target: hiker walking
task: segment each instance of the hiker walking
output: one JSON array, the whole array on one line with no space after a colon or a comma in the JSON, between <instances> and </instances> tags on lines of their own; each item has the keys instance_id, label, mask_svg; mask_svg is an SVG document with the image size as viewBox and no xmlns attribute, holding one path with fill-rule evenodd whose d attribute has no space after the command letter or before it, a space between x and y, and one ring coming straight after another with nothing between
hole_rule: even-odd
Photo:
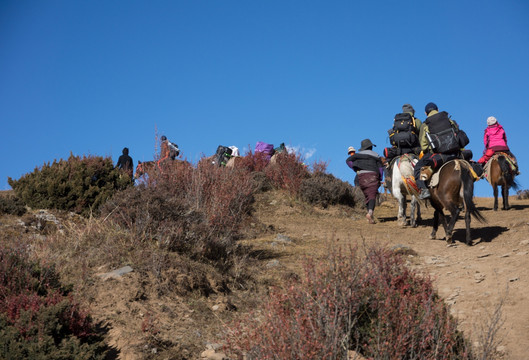
<instances>
[{"instance_id":1,"label":"hiker walking","mask_svg":"<svg viewBox=\"0 0 529 360\"><path fill-rule=\"evenodd\" d=\"M425 113L427 117L421 127L419 135L419 140L422 156L415 166L414 171L415 180L420 192L418 198L422 200L430 197L430 193L425 181L419 178L422 167L429 166L435 170L448 161L457 158L462 147L458 139L454 134L459 132L459 128L456 122L450 119L448 113L444 111L439 112L436 103L430 102L425 107Z\"/></svg>"},{"instance_id":2,"label":"hiker walking","mask_svg":"<svg viewBox=\"0 0 529 360\"><path fill-rule=\"evenodd\" d=\"M133 171L133 160L129 155L129 149L125 146L122 151L122 155L118 158L118 163L117 161L116 167L126 172L132 179Z\"/></svg>"},{"instance_id":3,"label":"hiker walking","mask_svg":"<svg viewBox=\"0 0 529 360\"><path fill-rule=\"evenodd\" d=\"M489 159L497 152L503 152L512 157L515 162L517 167L516 157L511 153L507 143L507 139L506 134L503 127L499 124L494 116L487 117L487 127L484 132L484 144L485 148L483 152L483 156L477 162L483 165L486 164Z\"/></svg>"},{"instance_id":4,"label":"hiker walking","mask_svg":"<svg viewBox=\"0 0 529 360\"><path fill-rule=\"evenodd\" d=\"M358 183L365 197L365 201L368 212L367 211L366 218L370 224L374 224L374 211L376 200L381 179L381 169L383 166L380 156L371 149L375 146L370 139L364 139L358 152L348 157L346 161L347 165L357 173Z\"/></svg>"}]
</instances>

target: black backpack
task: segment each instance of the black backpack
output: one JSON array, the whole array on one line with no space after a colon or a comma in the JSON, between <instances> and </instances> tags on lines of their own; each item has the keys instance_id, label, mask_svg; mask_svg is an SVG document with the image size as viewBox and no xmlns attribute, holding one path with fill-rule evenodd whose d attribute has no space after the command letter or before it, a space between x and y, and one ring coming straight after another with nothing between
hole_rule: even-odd
<instances>
[{"instance_id":1,"label":"black backpack","mask_svg":"<svg viewBox=\"0 0 529 360\"><path fill-rule=\"evenodd\" d=\"M168 141L169 155L169 157L173 160L179 155L180 151L177 145L172 143L169 141Z\"/></svg>"},{"instance_id":2,"label":"black backpack","mask_svg":"<svg viewBox=\"0 0 529 360\"><path fill-rule=\"evenodd\" d=\"M466 142L468 145L468 139L465 133L463 133L467 139L458 139L459 128L455 122L451 121L447 112L443 111L428 117L425 123L428 127L427 138L433 153L439 153L450 154L459 152L460 148L462 147L460 143Z\"/></svg>"},{"instance_id":3,"label":"black backpack","mask_svg":"<svg viewBox=\"0 0 529 360\"><path fill-rule=\"evenodd\" d=\"M400 148L412 148L418 145L418 137L416 125L415 120L411 114L407 113L400 113L395 115L393 128L388 131L390 142L393 146Z\"/></svg>"},{"instance_id":4,"label":"black backpack","mask_svg":"<svg viewBox=\"0 0 529 360\"><path fill-rule=\"evenodd\" d=\"M225 166L230 158L231 158L232 150L231 148L225 146L219 145L216 152L215 157L215 159L214 163L216 163L219 167L221 166Z\"/></svg>"}]
</instances>

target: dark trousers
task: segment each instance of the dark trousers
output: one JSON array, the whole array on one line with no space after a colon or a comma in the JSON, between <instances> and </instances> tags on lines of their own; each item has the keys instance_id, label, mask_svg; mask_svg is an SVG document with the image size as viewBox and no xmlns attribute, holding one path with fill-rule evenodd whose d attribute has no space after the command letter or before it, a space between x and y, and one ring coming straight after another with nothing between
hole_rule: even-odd
<instances>
[{"instance_id":1,"label":"dark trousers","mask_svg":"<svg viewBox=\"0 0 529 360\"><path fill-rule=\"evenodd\" d=\"M434 171L438 169L445 163L458 157L456 154L442 154L438 153L430 154L427 153L417 162L414 168L414 176L417 186L421 189L427 188L425 181L419 179L420 175L421 168L426 166L430 166Z\"/></svg>"}]
</instances>

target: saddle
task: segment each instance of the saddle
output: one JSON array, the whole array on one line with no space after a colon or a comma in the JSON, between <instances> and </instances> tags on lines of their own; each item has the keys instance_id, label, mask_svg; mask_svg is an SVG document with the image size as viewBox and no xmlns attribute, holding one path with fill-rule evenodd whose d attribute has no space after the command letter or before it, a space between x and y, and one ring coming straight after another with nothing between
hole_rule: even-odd
<instances>
[{"instance_id":1,"label":"saddle","mask_svg":"<svg viewBox=\"0 0 529 360\"><path fill-rule=\"evenodd\" d=\"M492 160L497 160L499 156L504 156L508 163L512 172L516 172L517 170L517 166L516 161L513 157L506 153L502 152L496 152L487 162L484 166L483 169L483 176L490 184L490 170L492 162Z\"/></svg>"},{"instance_id":2,"label":"saddle","mask_svg":"<svg viewBox=\"0 0 529 360\"><path fill-rule=\"evenodd\" d=\"M416 156L412 154L408 153L402 155L395 158L391 161L389 169L391 170L393 166L398 166L400 170L400 168L403 163L410 163L414 167L418 160ZM412 195L418 196L420 191L412 174L408 176L401 176L402 180L409 194Z\"/></svg>"},{"instance_id":3,"label":"saddle","mask_svg":"<svg viewBox=\"0 0 529 360\"><path fill-rule=\"evenodd\" d=\"M420 179L426 182L430 181L428 187L432 188L436 187L439 183L439 174L441 169L451 162L455 162L455 170L460 170L461 167L467 168L472 175L475 181L479 180L480 178L476 173L469 162L465 160L459 159L455 159L447 162L442 165L439 169L435 170L428 166L422 168L420 174Z\"/></svg>"}]
</instances>

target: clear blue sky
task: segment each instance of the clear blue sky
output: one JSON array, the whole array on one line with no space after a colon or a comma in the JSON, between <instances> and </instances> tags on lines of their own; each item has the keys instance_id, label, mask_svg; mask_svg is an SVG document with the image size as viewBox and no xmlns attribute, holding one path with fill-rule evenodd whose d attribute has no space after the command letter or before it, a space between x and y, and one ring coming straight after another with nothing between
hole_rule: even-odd
<instances>
[{"instance_id":1,"label":"clear blue sky","mask_svg":"<svg viewBox=\"0 0 529 360\"><path fill-rule=\"evenodd\" d=\"M361 139L371 138L380 154L389 143L386 130L392 126L392 119L404 103L412 103L419 118L424 120L424 105L432 101L452 116L469 135L475 160L482 154L486 117L494 115L506 130L511 150L517 155L522 173L518 179L524 189L529 188L529 164L527 157L529 138L529 19L529 2L525 0L456 1L206 1L62 0L48 1L0 0L0 103L1 139L0 189L8 189L7 176L17 179L45 163L74 154L111 156L115 164L124 146L128 147L135 162L154 158L156 135L164 135L179 145L184 156L195 164L202 154L211 156L219 144L237 146L244 151L259 141L293 146L307 156L307 161L320 160L329 161L328 171L350 183L355 175L345 164L347 146L359 147ZM476 183L476 196L492 196L492 188L483 180Z\"/></svg>"}]
</instances>

